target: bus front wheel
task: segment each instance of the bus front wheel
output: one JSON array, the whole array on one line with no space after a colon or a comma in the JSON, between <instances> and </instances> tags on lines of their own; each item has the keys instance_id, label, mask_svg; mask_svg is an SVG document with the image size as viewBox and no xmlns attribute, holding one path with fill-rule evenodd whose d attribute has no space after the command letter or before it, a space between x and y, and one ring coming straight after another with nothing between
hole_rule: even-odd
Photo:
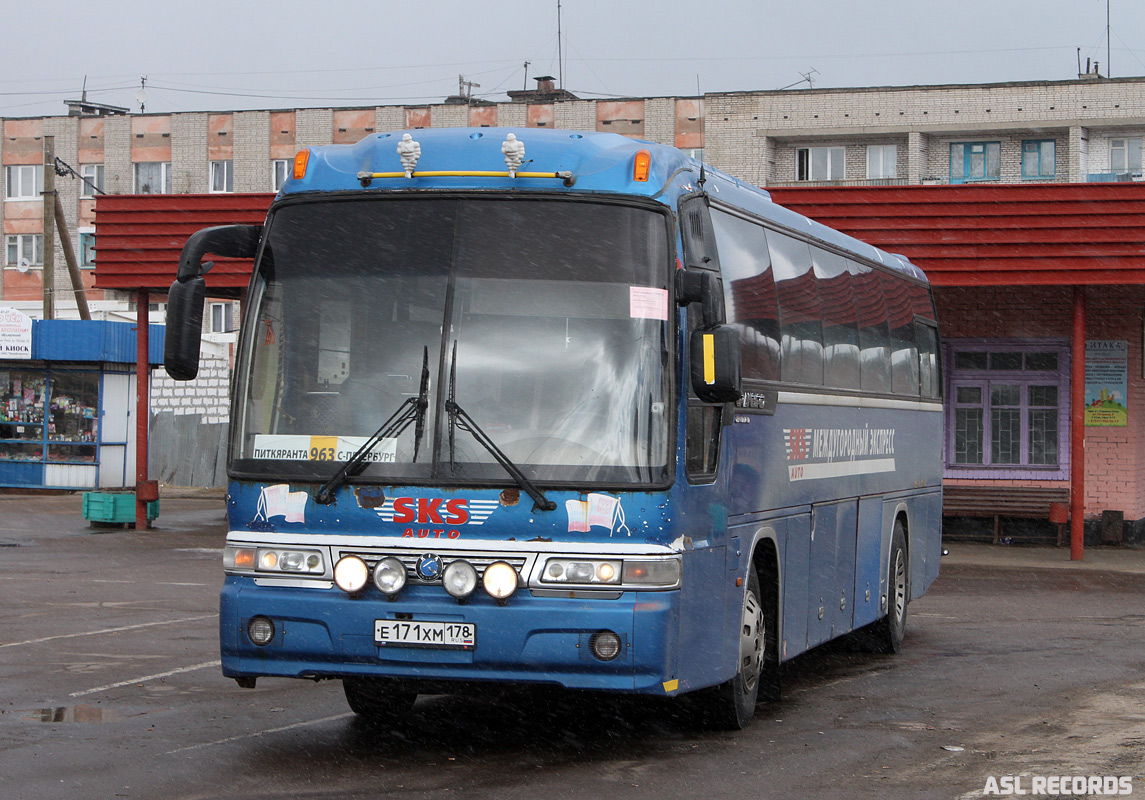
<instances>
[{"instance_id":1,"label":"bus front wheel","mask_svg":"<svg viewBox=\"0 0 1145 800\"><path fill-rule=\"evenodd\" d=\"M739 654L736 673L730 680L712 689L711 702L716 724L721 728L736 730L746 728L754 714L764 670L767 624L761 597L759 581L754 569L749 569L746 590L744 594L739 631Z\"/></svg>"},{"instance_id":2,"label":"bus front wheel","mask_svg":"<svg viewBox=\"0 0 1145 800\"><path fill-rule=\"evenodd\" d=\"M344 692L349 706L355 713L371 723L396 724L408 717L417 696L415 692L398 682L386 679L347 677L342 679Z\"/></svg>"}]
</instances>

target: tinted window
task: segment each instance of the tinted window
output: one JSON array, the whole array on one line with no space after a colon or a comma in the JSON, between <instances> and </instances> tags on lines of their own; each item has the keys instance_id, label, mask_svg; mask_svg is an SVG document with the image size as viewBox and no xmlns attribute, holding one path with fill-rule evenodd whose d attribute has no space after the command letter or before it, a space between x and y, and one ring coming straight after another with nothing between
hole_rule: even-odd
<instances>
[{"instance_id":1,"label":"tinted window","mask_svg":"<svg viewBox=\"0 0 1145 800\"><path fill-rule=\"evenodd\" d=\"M880 273L886 303L891 347L892 393L918 396L920 383L918 350L914 330L914 310L910 284L891 275Z\"/></svg>"},{"instance_id":2,"label":"tinted window","mask_svg":"<svg viewBox=\"0 0 1145 800\"><path fill-rule=\"evenodd\" d=\"M814 270L817 279L822 321L824 382L828 387L851 389L860 389L860 352L851 274L846 259L839 255L817 247L811 247Z\"/></svg>"},{"instance_id":3,"label":"tinted window","mask_svg":"<svg viewBox=\"0 0 1145 800\"><path fill-rule=\"evenodd\" d=\"M782 341L782 377L784 381L820 386L823 381L823 350L820 317L820 302L811 260L810 249L807 243L770 230L767 235L774 273L780 314Z\"/></svg>"},{"instance_id":4,"label":"tinted window","mask_svg":"<svg viewBox=\"0 0 1145 800\"><path fill-rule=\"evenodd\" d=\"M891 377L889 335L882 284L877 273L869 267L850 261L848 266L855 275L852 282L859 330L861 387L863 391L875 393L889 393L891 388Z\"/></svg>"},{"instance_id":5,"label":"tinted window","mask_svg":"<svg viewBox=\"0 0 1145 800\"><path fill-rule=\"evenodd\" d=\"M780 328L776 303L776 291L764 229L757 224L713 209L711 217L716 234L724 289L727 322L739 328L742 345L742 374L745 379L778 380L780 376Z\"/></svg>"}]
</instances>

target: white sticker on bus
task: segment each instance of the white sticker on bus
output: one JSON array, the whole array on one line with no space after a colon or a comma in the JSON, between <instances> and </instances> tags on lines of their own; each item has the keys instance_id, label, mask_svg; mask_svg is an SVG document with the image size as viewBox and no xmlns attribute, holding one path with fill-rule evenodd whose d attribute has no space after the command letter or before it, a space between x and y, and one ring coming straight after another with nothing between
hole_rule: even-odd
<instances>
[{"instance_id":1,"label":"white sticker on bus","mask_svg":"<svg viewBox=\"0 0 1145 800\"><path fill-rule=\"evenodd\" d=\"M815 428L784 429L783 434L790 481L822 479L890 472L894 472L896 468L894 439L896 431L892 428L864 428Z\"/></svg>"},{"instance_id":2,"label":"white sticker on bus","mask_svg":"<svg viewBox=\"0 0 1145 800\"><path fill-rule=\"evenodd\" d=\"M254 437L252 459L269 460L347 461L370 437L354 437L307 435L273 435L259 434ZM396 461L397 439L392 438L380 440L364 458L369 462L392 462Z\"/></svg>"}]
</instances>

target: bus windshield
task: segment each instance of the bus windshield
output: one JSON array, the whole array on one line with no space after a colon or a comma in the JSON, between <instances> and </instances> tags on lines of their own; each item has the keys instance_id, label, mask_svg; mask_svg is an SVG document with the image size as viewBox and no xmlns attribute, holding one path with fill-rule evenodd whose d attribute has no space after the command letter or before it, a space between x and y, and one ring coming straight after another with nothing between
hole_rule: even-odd
<instances>
[{"instance_id":1,"label":"bus windshield","mask_svg":"<svg viewBox=\"0 0 1145 800\"><path fill-rule=\"evenodd\" d=\"M450 395L496 447L532 480L552 484L662 485L669 480L670 341L667 285L672 265L667 217L652 207L569 199L496 199L469 195L426 198L326 199L281 205L272 215L251 295L238 376L232 472L249 477L325 481L372 436L412 397L426 401L418 418L372 445L355 480L390 483L504 484L509 478L492 453L446 410Z\"/></svg>"}]
</instances>

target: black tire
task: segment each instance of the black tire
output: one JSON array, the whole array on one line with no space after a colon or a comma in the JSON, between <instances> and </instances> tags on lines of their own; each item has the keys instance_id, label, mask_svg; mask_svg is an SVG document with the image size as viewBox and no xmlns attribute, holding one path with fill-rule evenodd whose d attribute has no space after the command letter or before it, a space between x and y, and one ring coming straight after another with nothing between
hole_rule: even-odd
<instances>
[{"instance_id":1,"label":"black tire","mask_svg":"<svg viewBox=\"0 0 1145 800\"><path fill-rule=\"evenodd\" d=\"M768 625L774 625L774 620L766 620L758 578L754 569L750 569L741 612L741 624L739 628L739 655L736 674L729 680L711 690L710 707L715 725L721 729L738 730L747 727L754 714L762 682L775 680L769 669L765 677L767 635Z\"/></svg>"},{"instance_id":2,"label":"black tire","mask_svg":"<svg viewBox=\"0 0 1145 800\"><path fill-rule=\"evenodd\" d=\"M893 529L890 548L887 595L887 614L865 630L861 640L865 649L875 653L892 654L901 652L904 637L909 599L909 562L907 556L905 532L901 519L896 519Z\"/></svg>"},{"instance_id":3,"label":"black tire","mask_svg":"<svg viewBox=\"0 0 1145 800\"><path fill-rule=\"evenodd\" d=\"M350 708L358 715L371 723L380 724L395 725L403 721L408 717L417 697L416 693L399 682L377 678L348 678L343 678L343 689Z\"/></svg>"}]
</instances>

